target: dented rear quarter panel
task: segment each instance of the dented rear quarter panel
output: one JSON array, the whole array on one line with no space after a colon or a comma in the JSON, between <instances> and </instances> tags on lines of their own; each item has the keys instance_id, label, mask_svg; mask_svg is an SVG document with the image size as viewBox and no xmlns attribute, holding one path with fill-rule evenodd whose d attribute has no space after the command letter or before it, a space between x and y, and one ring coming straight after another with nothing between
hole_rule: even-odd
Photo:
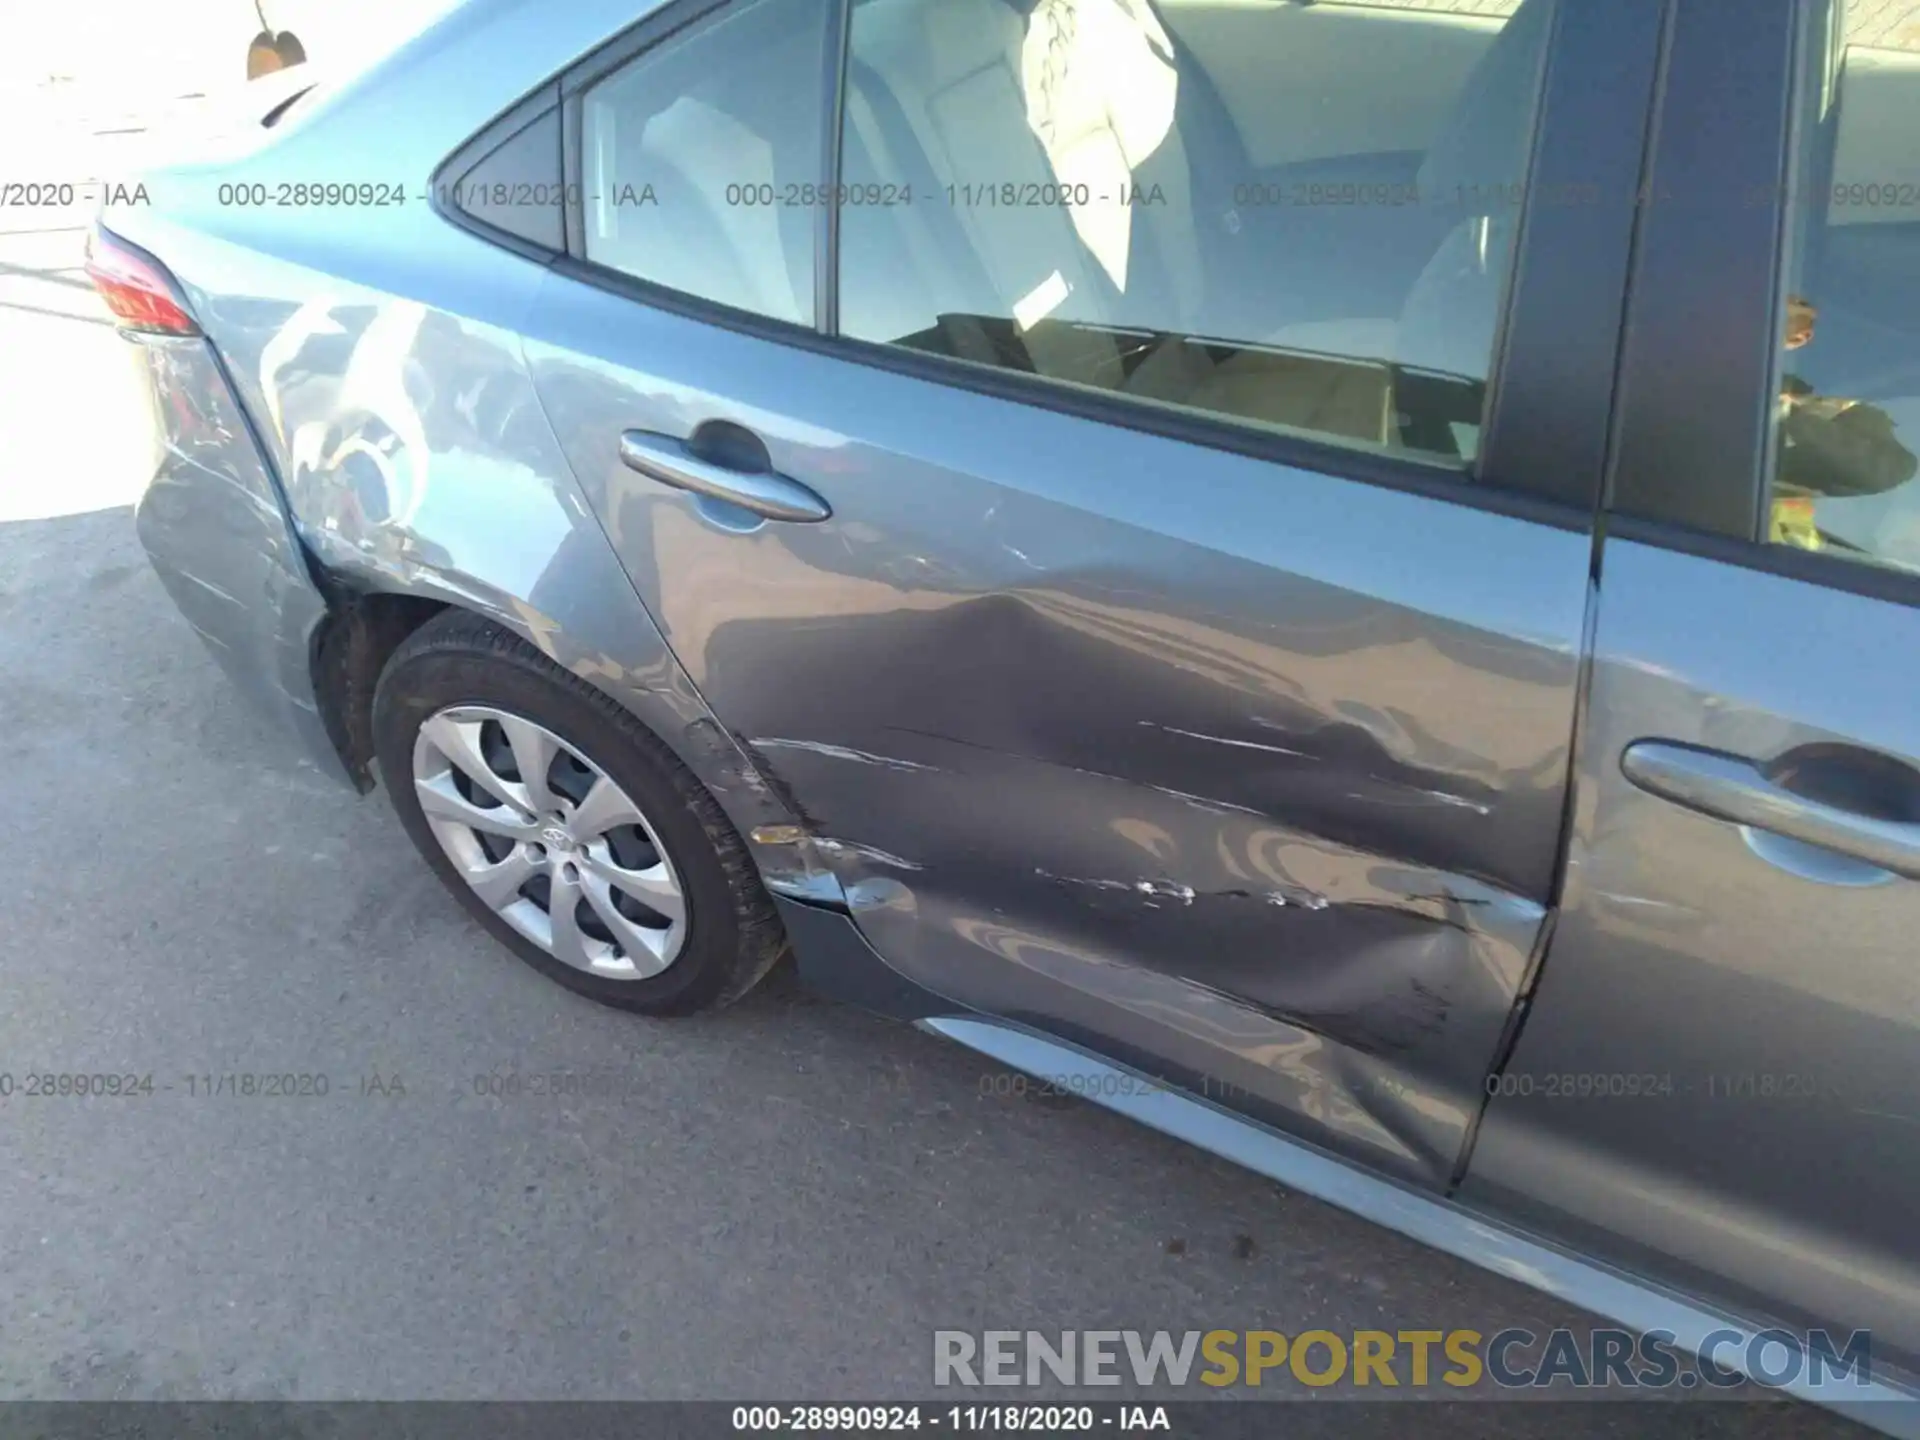
<instances>
[{"instance_id":1,"label":"dented rear quarter panel","mask_svg":"<svg viewBox=\"0 0 1920 1440\"><path fill-rule=\"evenodd\" d=\"M311 661L316 633L326 618L326 606L263 458L211 346L201 337L145 335L124 340L155 408L153 469L135 510L135 530L170 598L241 692L292 731L310 760L335 772L340 768L315 698Z\"/></svg>"},{"instance_id":2,"label":"dented rear quarter panel","mask_svg":"<svg viewBox=\"0 0 1920 1440\"><path fill-rule=\"evenodd\" d=\"M515 631L559 665L605 690L656 732L711 789L744 835L793 818L712 715L671 655L579 491L532 389L516 332L542 274L541 266L483 243L436 214L425 194L434 167L511 99L634 18L631 3L570 5L563 16L495 0L473 0L369 70L296 107L271 131L244 119L193 138L174 164L141 177L147 202L106 207L103 224L160 257L180 282L208 340L147 346L172 375L206 393L215 349L259 441L257 448L232 400L215 397L227 438L161 464L142 511L188 518L148 545L165 575L178 559L202 582L238 565L266 576L225 613L215 652L244 636L237 678L254 693L285 691L312 721L312 679L297 664L325 610L320 590L299 580L305 551L340 590L412 595L476 610ZM372 182L405 190L405 202L374 208L273 209L222 203L223 183ZM764 873L799 893L838 892L805 846L756 845ZM397 131L382 97L392 86L411 92L408 126ZM254 518L259 532L239 535L214 514ZM179 372L193 353L208 367L204 375ZM234 488L234 474L255 476L244 496ZM204 587L180 579L188 603Z\"/></svg>"}]
</instances>

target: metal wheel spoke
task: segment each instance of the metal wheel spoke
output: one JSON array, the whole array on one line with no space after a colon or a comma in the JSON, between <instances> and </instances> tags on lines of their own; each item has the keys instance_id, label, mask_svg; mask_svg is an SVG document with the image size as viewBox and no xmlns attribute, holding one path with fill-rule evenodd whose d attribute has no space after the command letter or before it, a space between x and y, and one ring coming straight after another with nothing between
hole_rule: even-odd
<instances>
[{"instance_id":1,"label":"metal wheel spoke","mask_svg":"<svg viewBox=\"0 0 1920 1440\"><path fill-rule=\"evenodd\" d=\"M559 809L559 799L549 787L547 775L559 748L547 734L525 721L515 718L503 718L500 723L513 753L527 803L537 813L550 813Z\"/></svg>"},{"instance_id":2,"label":"metal wheel spoke","mask_svg":"<svg viewBox=\"0 0 1920 1440\"><path fill-rule=\"evenodd\" d=\"M438 776L428 779L416 779L415 788L423 811L430 817L457 822L476 830L506 838L523 839L532 836L535 830L534 822L514 807L483 808L467 800L456 789L449 771Z\"/></svg>"},{"instance_id":3,"label":"metal wheel spoke","mask_svg":"<svg viewBox=\"0 0 1920 1440\"><path fill-rule=\"evenodd\" d=\"M611 779L603 775L595 779L587 794L570 818L570 826L576 836L584 840L602 835L609 829L624 825L644 825L643 818L637 808Z\"/></svg>"},{"instance_id":4,"label":"metal wheel spoke","mask_svg":"<svg viewBox=\"0 0 1920 1440\"><path fill-rule=\"evenodd\" d=\"M661 953L670 932L640 926L619 911L610 887L595 874L585 877L583 888L589 904L616 940L629 961L644 973L651 974L664 967Z\"/></svg>"},{"instance_id":5,"label":"metal wheel spoke","mask_svg":"<svg viewBox=\"0 0 1920 1440\"><path fill-rule=\"evenodd\" d=\"M685 902L676 881L663 862L643 871L624 869L600 854L590 851L585 857L586 868L594 878L604 884L626 892L658 913L671 924L685 919Z\"/></svg>"},{"instance_id":6,"label":"metal wheel spoke","mask_svg":"<svg viewBox=\"0 0 1920 1440\"><path fill-rule=\"evenodd\" d=\"M582 894L579 882L566 880L563 874L556 872L551 877L549 906L553 955L564 963L582 969L593 968L587 947L587 937L580 931L577 920L577 906Z\"/></svg>"},{"instance_id":7,"label":"metal wheel spoke","mask_svg":"<svg viewBox=\"0 0 1920 1440\"><path fill-rule=\"evenodd\" d=\"M689 930L692 901L682 888L677 869L640 805L591 758L536 720L484 703L466 700L426 718L417 732L412 757L414 794L439 846L474 894L509 927L565 966L610 981L634 981L659 975L679 959ZM648 844L627 849L626 827L632 827ZM651 865L631 869L619 861L645 859L651 850ZM549 777L565 756L558 785ZM508 851L488 836L515 842ZM528 885L545 878L545 894Z\"/></svg>"},{"instance_id":8,"label":"metal wheel spoke","mask_svg":"<svg viewBox=\"0 0 1920 1440\"><path fill-rule=\"evenodd\" d=\"M421 733L456 767L475 785L515 811L525 811L524 797L515 793L515 788L489 766L479 748L480 722L456 720L445 713L431 718L421 728Z\"/></svg>"},{"instance_id":9,"label":"metal wheel spoke","mask_svg":"<svg viewBox=\"0 0 1920 1440\"><path fill-rule=\"evenodd\" d=\"M530 858L524 846L517 846L510 854L498 862L473 867L465 870L465 878L482 900L495 910L504 908L518 899L520 888L540 870Z\"/></svg>"}]
</instances>

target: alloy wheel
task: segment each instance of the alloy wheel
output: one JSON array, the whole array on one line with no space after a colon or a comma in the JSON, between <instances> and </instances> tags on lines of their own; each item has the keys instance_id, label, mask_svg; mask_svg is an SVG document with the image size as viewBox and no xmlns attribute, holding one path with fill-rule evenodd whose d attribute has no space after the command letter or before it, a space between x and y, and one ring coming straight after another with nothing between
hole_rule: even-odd
<instances>
[{"instance_id":1,"label":"alloy wheel","mask_svg":"<svg viewBox=\"0 0 1920 1440\"><path fill-rule=\"evenodd\" d=\"M413 784L426 820L449 859L477 896L526 939L570 967L604 978L641 980L660 974L680 955L687 929L687 903L678 874L645 813L605 770L570 744L531 720L494 707L461 704L438 711L420 726L413 749Z\"/></svg>"}]
</instances>

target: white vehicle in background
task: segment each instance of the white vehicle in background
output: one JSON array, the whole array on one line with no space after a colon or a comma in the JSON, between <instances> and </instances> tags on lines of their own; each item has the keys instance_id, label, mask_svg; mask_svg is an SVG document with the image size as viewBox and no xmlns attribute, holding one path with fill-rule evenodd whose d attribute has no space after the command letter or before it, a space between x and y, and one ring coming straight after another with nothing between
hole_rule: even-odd
<instances>
[{"instance_id":1,"label":"white vehicle in background","mask_svg":"<svg viewBox=\"0 0 1920 1440\"><path fill-rule=\"evenodd\" d=\"M259 27L245 51L245 75L249 80L313 60L334 73L357 67L417 32L433 17L458 4L461 0L253 0L252 10Z\"/></svg>"}]
</instances>

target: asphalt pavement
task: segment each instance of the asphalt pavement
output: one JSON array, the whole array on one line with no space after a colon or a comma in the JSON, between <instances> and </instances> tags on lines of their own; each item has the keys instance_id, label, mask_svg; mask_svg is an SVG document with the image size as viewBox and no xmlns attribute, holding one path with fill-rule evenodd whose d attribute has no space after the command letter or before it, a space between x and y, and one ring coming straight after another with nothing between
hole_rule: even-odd
<instances>
[{"instance_id":1,"label":"asphalt pavement","mask_svg":"<svg viewBox=\"0 0 1920 1440\"><path fill-rule=\"evenodd\" d=\"M1 931L0 1092L0 1399L697 1398L850 1400L931 1396L934 1329L1547 1329L1589 1318L1082 1103L995 1095L995 1067L940 1039L805 995L788 972L721 1016L663 1023L601 1009L545 981L490 942L420 864L380 795L363 799L294 756L228 685L143 563L129 511L150 462L144 412L120 342L78 271L84 212L11 212L0 214L0 799L7 816ZM1489 1401L1459 1433L1635 1436L1649 1432L1645 1405L1595 1402L1571 1411ZM1690 1404L1681 1434L1826 1436L1855 1432L1811 1409ZM588 1097L493 1093L495 1076L598 1075L613 1092ZM131 1076L134 1092L115 1097L27 1096L31 1075ZM1284 1434L1348 1434L1353 1412L1321 1404L1289 1406ZM290 1094L243 1093L241 1075L292 1077Z\"/></svg>"}]
</instances>

